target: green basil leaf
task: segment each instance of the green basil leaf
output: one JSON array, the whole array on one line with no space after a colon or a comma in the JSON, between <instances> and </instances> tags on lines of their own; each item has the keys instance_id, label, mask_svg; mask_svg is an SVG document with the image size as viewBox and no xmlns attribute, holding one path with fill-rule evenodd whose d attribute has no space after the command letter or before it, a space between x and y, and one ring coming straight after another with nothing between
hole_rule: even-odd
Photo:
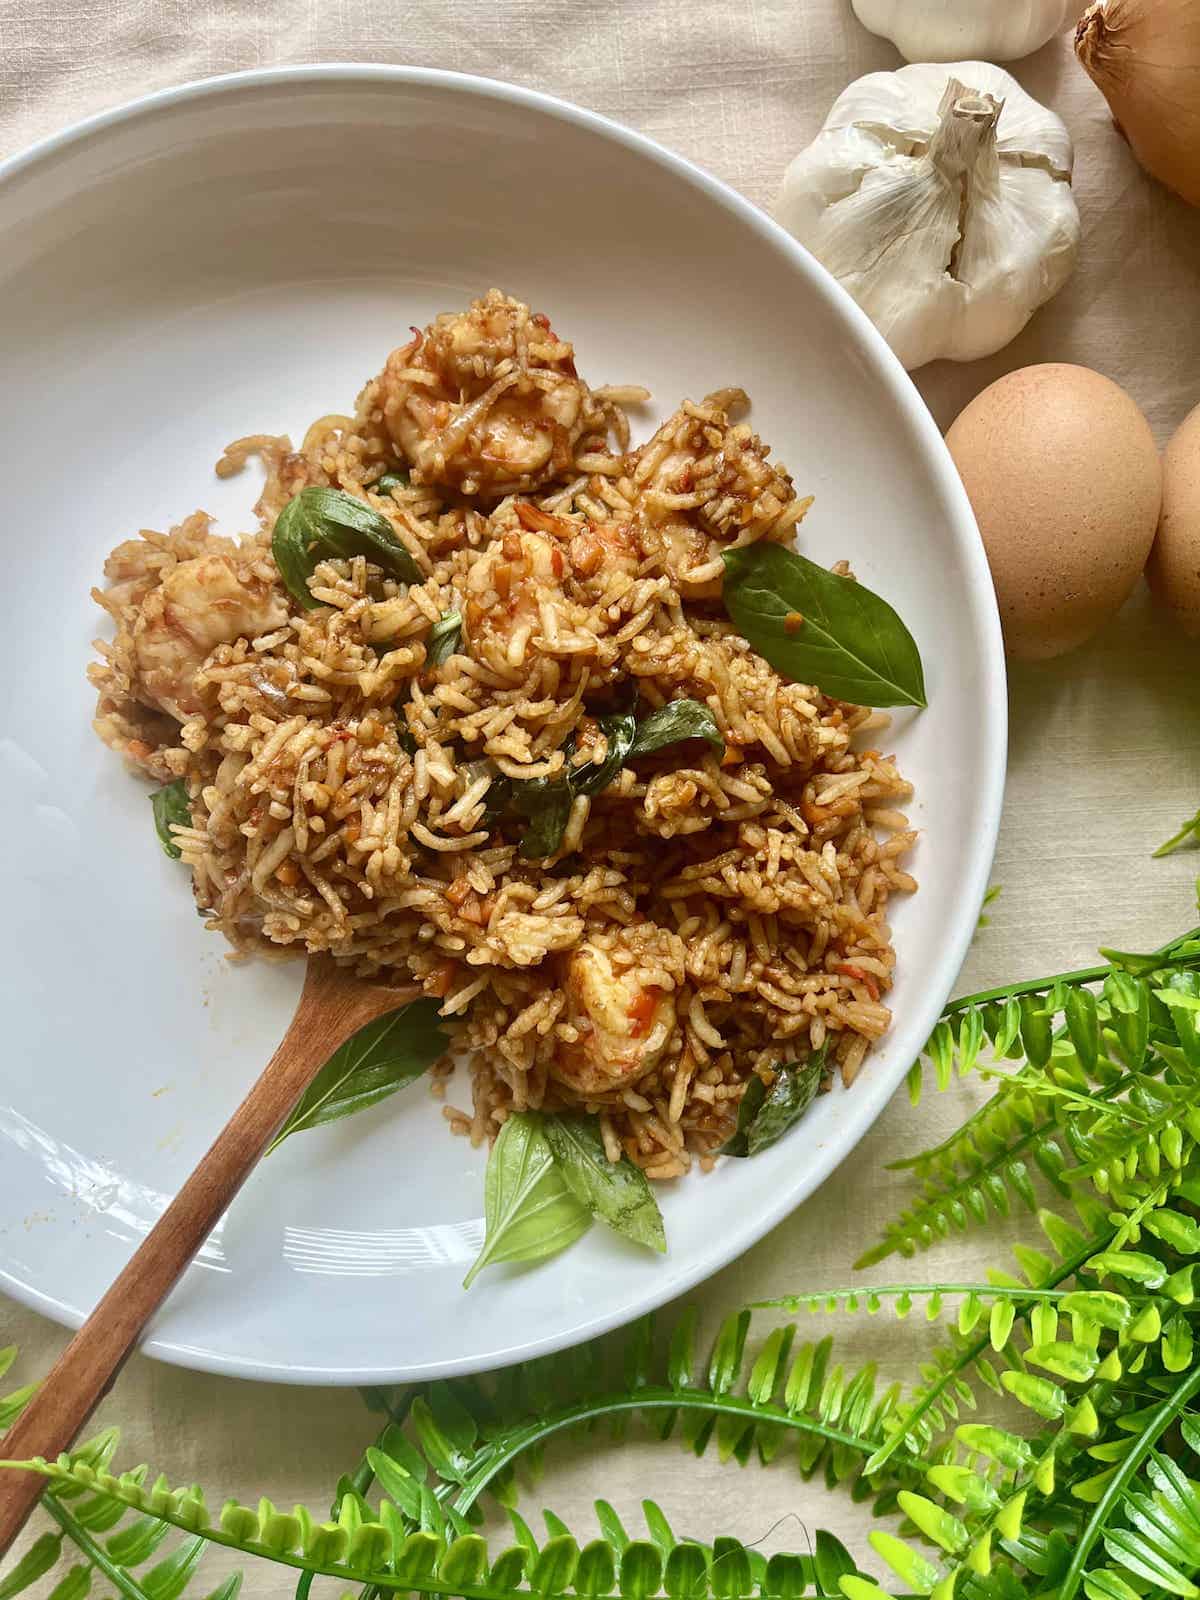
<instances>
[{"instance_id":1,"label":"green basil leaf","mask_svg":"<svg viewBox=\"0 0 1200 1600\"><path fill-rule=\"evenodd\" d=\"M607 787L623 767L634 737L636 724L633 712L622 712L597 719L607 741L606 754L601 762L572 767L569 762L574 746L571 739L563 749L568 762L566 769L556 777L494 784L489 794L489 813L514 816L531 824L521 839L519 853L525 859L543 859L559 850L575 796L582 794L592 795Z\"/></svg>"},{"instance_id":2,"label":"green basil leaf","mask_svg":"<svg viewBox=\"0 0 1200 1600\"><path fill-rule=\"evenodd\" d=\"M545 1119L544 1132L559 1170L569 1190L589 1211L625 1236L662 1253L667 1248L661 1213L645 1174L624 1156L617 1164L608 1160L594 1117L556 1115Z\"/></svg>"},{"instance_id":3,"label":"green basil leaf","mask_svg":"<svg viewBox=\"0 0 1200 1600\"><path fill-rule=\"evenodd\" d=\"M410 488L410 479L407 473L400 471L387 471L378 479L368 486L372 492L382 495L390 494L396 488Z\"/></svg>"},{"instance_id":4,"label":"green basil leaf","mask_svg":"<svg viewBox=\"0 0 1200 1600\"><path fill-rule=\"evenodd\" d=\"M739 1106L738 1123L734 1134L722 1148L721 1153L738 1157L752 1156L774 1144L803 1117L818 1093L824 1072L827 1046L823 1045L803 1063L789 1062L775 1064L776 1078L768 1091L757 1075L750 1079Z\"/></svg>"},{"instance_id":5,"label":"green basil leaf","mask_svg":"<svg viewBox=\"0 0 1200 1600\"><path fill-rule=\"evenodd\" d=\"M500 775L494 778L486 797L485 820L493 823L501 819L520 820L530 825L522 833L518 854L525 859L541 859L554 854L560 845L569 818L573 795L564 777L516 781Z\"/></svg>"},{"instance_id":6,"label":"green basil leaf","mask_svg":"<svg viewBox=\"0 0 1200 1600\"><path fill-rule=\"evenodd\" d=\"M651 753L675 743L697 738L704 739L719 757L724 755L725 743L712 713L706 705L693 699L678 699L659 708L638 723L628 755L630 759Z\"/></svg>"},{"instance_id":7,"label":"green basil leaf","mask_svg":"<svg viewBox=\"0 0 1200 1600\"><path fill-rule=\"evenodd\" d=\"M703 738L723 753L725 744L707 707L694 700L681 700L659 709L639 724L633 708L597 718L607 742L603 761L572 766L573 740L564 747L568 767L557 777L494 784L489 794L488 811L492 817L506 815L519 817L531 825L522 837L519 854L526 859L541 859L555 853L560 847L574 798L579 794L593 795L607 788L634 755L648 753L684 739Z\"/></svg>"},{"instance_id":8,"label":"green basil leaf","mask_svg":"<svg viewBox=\"0 0 1200 1600\"><path fill-rule=\"evenodd\" d=\"M762 542L724 552L725 577L722 595L728 615L753 649L790 680L814 684L831 697L869 706L926 705L923 671L918 648L898 615L888 603L852 578L840 576L777 544Z\"/></svg>"},{"instance_id":9,"label":"green basil leaf","mask_svg":"<svg viewBox=\"0 0 1200 1600\"><path fill-rule=\"evenodd\" d=\"M420 582L421 574L410 552L398 541L388 520L366 503L341 490L310 485L293 497L278 515L272 535L272 553L286 587L304 609L315 609L320 605L307 586L318 564L325 560L363 556L392 577L410 583Z\"/></svg>"},{"instance_id":10,"label":"green basil leaf","mask_svg":"<svg viewBox=\"0 0 1200 1600\"><path fill-rule=\"evenodd\" d=\"M529 823L522 836L518 854L525 859L541 859L555 853L559 848L570 814L573 798L570 786L564 778L531 780L527 782L513 782L509 792L508 813Z\"/></svg>"},{"instance_id":11,"label":"green basil leaf","mask_svg":"<svg viewBox=\"0 0 1200 1600\"><path fill-rule=\"evenodd\" d=\"M634 714L631 710L599 717L597 722L606 739L606 752L602 762L567 768L566 780L573 794L593 795L608 787L620 773L630 753L636 734L636 722Z\"/></svg>"},{"instance_id":12,"label":"green basil leaf","mask_svg":"<svg viewBox=\"0 0 1200 1600\"><path fill-rule=\"evenodd\" d=\"M278 1135L268 1148L268 1154L293 1133L329 1123L373 1106L416 1079L446 1052L449 1037L438 1020L438 1001L422 998L370 1022L341 1046L321 1069L292 1110Z\"/></svg>"},{"instance_id":13,"label":"green basil leaf","mask_svg":"<svg viewBox=\"0 0 1200 1600\"><path fill-rule=\"evenodd\" d=\"M580 1237L592 1224L591 1212L571 1194L554 1159L540 1116L535 1113L514 1113L507 1118L492 1149L485 1178L485 1244L463 1282L467 1288L486 1264L532 1261L556 1254Z\"/></svg>"},{"instance_id":14,"label":"green basil leaf","mask_svg":"<svg viewBox=\"0 0 1200 1600\"><path fill-rule=\"evenodd\" d=\"M747 1154L752 1156L773 1144L796 1124L810 1107L819 1090L825 1068L826 1045L822 1046L803 1064L789 1063L780 1070L747 1134Z\"/></svg>"},{"instance_id":15,"label":"green basil leaf","mask_svg":"<svg viewBox=\"0 0 1200 1600\"><path fill-rule=\"evenodd\" d=\"M191 810L186 785L182 779L177 779L154 792L150 796L155 826L164 854L175 860L181 859L181 850L171 831L171 825L191 826Z\"/></svg>"},{"instance_id":16,"label":"green basil leaf","mask_svg":"<svg viewBox=\"0 0 1200 1600\"><path fill-rule=\"evenodd\" d=\"M738 1115L735 1131L717 1153L742 1157L748 1154L747 1140L749 1131L766 1097L767 1090L762 1078L755 1074L748 1081L738 1107Z\"/></svg>"},{"instance_id":17,"label":"green basil leaf","mask_svg":"<svg viewBox=\"0 0 1200 1600\"><path fill-rule=\"evenodd\" d=\"M459 611L448 611L431 627L426 644L426 668L439 666L458 651L462 636L462 617Z\"/></svg>"}]
</instances>

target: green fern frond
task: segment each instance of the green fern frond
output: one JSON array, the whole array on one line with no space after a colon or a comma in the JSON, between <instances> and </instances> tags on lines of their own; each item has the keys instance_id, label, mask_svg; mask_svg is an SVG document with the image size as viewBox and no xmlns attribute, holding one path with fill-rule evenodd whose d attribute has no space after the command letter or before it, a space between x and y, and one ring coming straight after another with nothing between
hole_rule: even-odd
<instances>
[{"instance_id":1,"label":"green fern frond","mask_svg":"<svg viewBox=\"0 0 1200 1600\"><path fill-rule=\"evenodd\" d=\"M975 1069L986 1042L998 1058L1026 1059L1036 1066L1045 1065L1054 1038L1068 1038L1089 1071L1100 1053L1101 1024L1110 1021L1111 1002L1115 993L1124 1014L1128 991L1120 986L1126 979L1147 980L1154 975L1200 969L1200 928L1194 928L1147 956L1102 949L1104 964L977 992L948 1003L921 1056L933 1066L939 1087L948 1088L956 1072L961 1076ZM977 1132L978 1120L993 1111L991 1106L982 1108L940 1145L894 1164L922 1171L940 1160L951 1159L956 1142ZM1091 992L1096 983L1108 986L1099 998ZM1052 1018L1063 1013L1062 1025L1055 1030Z\"/></svg>"},{"instance_id":2,"label":"green fern frond","mask_svg":"<svg viewBox=\"0 0 1200 1600\"><path fill-rule=\"evenodd\" d=\"M85 1600L97 1579L126 1600L180 1600L197 1570L206 1545L203 1537L183 1538L164 1557L159 1551L175 1526L189 1531L187 1517L166 1519L160 1514L165 1492L162 1479L147 1490L144 1465L115 1477L106 1470L119 1442L118 1430L107 1429L61 1460L61 1464L40 1504L59 1531L41 1535L0 1584L0 1600L10 1600L39 1581L58 1577L49 1592L50 1600ZM233 1600L241 1581L240 1573L224 1583L222 1600ZM95 1487L102 1478L106 1487Z\"/></svg>"},{"instance_id":3,"label":"green fern frond","mask_svg":"<svg viewBox=\"0 0 1200 1600\"><path fill-rule=\"evenodd\" d=\"M923 1302L925 1320L935 1322L947 1311L945 1301L951 1301L960 1333L969 1333L982 1318L985 1303L1007 1303L1014 1312L1056 1307L1082 1315L1093 1305L1099 1314L1129 1316L1144 1297L1127 1297L1114 1292L1088 1291L995 1283L944 1282L844 1287L788 1294L751 1303L750 1310L779 1309L792 1313L805 1311L811 1314L864 1311L868 1315L876 1315L889 1304L897 1320L907 1319L917 1301ZM1200 1253L1200 1228L1196 1249Z\"/></svg>"},{"instance_id":4,"label":"green fern frond","mask_svg":"<svg viewBox=\"0 0 1200 1600\"><path fill-rule=\"evenodd\" d=\"M1147 1353L1164 1332L1156 1291L1176 1276L1179 1258L1200 1254L1200 1224L1185 1211L1151 1211L1156 1252L1108 1249L1072 1262L1080 1286L1111 1277L1136 1287L1143 1298L1116 1295L1111 1302L1084 1286L1059 1300L1039 1299L1022 1307L1018 1291L993 1301L988 1321L990 1342L1011 1362L1000 1375L1004 1393L1047 1426L1027 1437L988 1425L960 1425L955 1441L966 1457L938 1462L926 1473L930 1488L974 1514L968 1523L921 1496L898 1497L915 1527L957 1562L934 1579L912 1547L889 1534L871 1541L898 1574L911 1582L915 1573L946 1593L990 1561L995 1539L1033 1573L1049 1549L1040 1522L1053 1498L1065 1494L1092 1511L1058 1552L1053 1586L1057 1600L1070 1600L1080 1585L1103 1600L1114 1600L1130 1582L1113 1568L1124 1567L1134 1581L1157 1585L1156 1593L1200 1596L1200 1490L1155 1449L1200 1389L1200 1367L1171 1375L1165 1336L1160 1351L1164 1374L1149 1381L1164 1397L1132 1414L1116 1386L1144 1367ZM1087 1561L1099 1540L1112 1566L1091 1572ZM1016 1317L1026 1310L1029 1341L1013 1345ZM1102 1438L1105 1418L1133 1435ZM1150 1486L1136 1489L1139 1469L1148 1458ZM912 1414L903 1404L894 1415L912 1432ZM1070 1339L1060 1325L1064 1312L1070 1319ZM1045 1259L1035 1256L1028 1265L1036 1273ZM1174 1315L1192 1333L1186 1311Z\"/></svg>"},{"instance_id":5,"label":"green fern frond","mask_svg":"<svg viewBox=\"0 0 1200 1600\"><path fill-rule=\"evenodd\" d=\"M998 1074L997 1092L960 1129L937 1146L893 1165L914 1171L921 1192L856 1264L864 1268L897 1253L906 1257L1021 1205L1034 1211L1045 1187L1074 1200L1083 1181L1102 1194L1123 1195L1138 1173L1154 1175L1165 1164L1181 1164L1200 1131L1200 1113L1192 1105L1200 1093L1200 1027L1181 1034L1176 1012L1200 1017L1200 939L1194 929L1149 958L1112 954L1105 965L979 993L947 1006L924 1052L942 1089L957 1073L997 1071L984 1062L984 1051L1023 1063L1018 1070ZM1195 1043L1190 1057L1178 1045L1185 1035Z\"/></svg>"},{"instance_id":6,"label":"green fern frond","mask_svg":"<svg viewBox=\"0 0 1200 1600\"><path fill-rule=\"evenodd\" d=\"M591 1369L583 1384L567 1358L553 1358L539 1368L533 1392L528 1377L512 1370L489 1385L473 1385L467 1410L485 1404L489 1419L486 1444L456 1480L457 1489L446 1501L464 1514L487 1488L504 1490L518 1459L559 1432L641 1417L661 1439L678 1430L684 1446L699 1455L715 1444L721 1459L775 1459L789 1440L805 1475L823 1469L837 1482L854 1481L882 1442L896 1396L893 1390L878 1391L873 1367L849 1373L831 1358L832 1341L798 1342L794 1323L774 1330L753 1351L747 1348L749 1309L727 1319L719 1331L707 1361L701 1369L694 1350L695 1316L686 1312L666 1340L656 1339L653 1319L646 1319L629 1333L625 1351ZM430 1454L430 1439L413 1435L412 1440L428 1464L440 1471L437 1446ZM919 1472L920 1462L904 1460L896 1468L902 1481Z\"/></svg>"},{"instance_id":7,"label":"green fern frond","mask_svg":"<svg viewBox=\"0 0 1200 1600\"><path fill-rule=\"evenodd\" d=\"M515 1469L558 1433L640 1415L661 1438L677 1430L685 1446L698 1455L714 1444L722 1459L775 1461L789 1441L805 1476L822 1469L828 1482L857 1484L866 1460L882 1446L898 1389L879 1390L873 1365L851 1373L832 1359L832 1341L798 1342L794 1323L775 1329L752 1350L747 1348L748 1308L723 1323L704 1364L696 1358L694 1313L685 1313L665 1340L656 1339L652 1318L633 1329L622 1352L583 1364L575 1352L504 1371L491 1380L435 1384L412 1400L403 1427L390 1420L353 1477L342 1481L328 1519L318 1521L302 1506L285 1513L264 1498L255 1508L230 1501L213 1517L198 1489L148 1481L144 1466L117 1476L108 1469L114 1438L103 1449L32 1465L50 1479L49 1507L82 1495L88 1508L107 1506L139 1514L120 1533L111 1561L148 1559L170 1525L191 1534L177 1559L180 1576L207 1541L296 1567L309 1582L317 1574L366 1582L382 1590L419 1588L427 1594L463 1594L470 1600L503 1600L512 1592L559 1593L574 1584L581 1550L557 1518L548 1518L552 1538L541 1546L510 1506L518 1543L492 1563L470 1520L485 1490L509 1502ZM628 1550L610 1550L616 1594L654 1593L660 1582L700 1595L709 1593L711 1563L701 1572L689 1541L684 1555L664 1547L657 1577L651 1559L634 1540ZM927 1463L906 1452L870 1490L918 1484ZM584 1577L594 1586L608 1557L588 1554ZM650 1547L667 1543L661 1513L652 1510ZM795 1583L778 1564L772 1581ZM150 1593L145 1600L178 1600L175 1595ZM89 1508L93 1525L107 1515ZM378 1491L377 1509L365 1496Z\"/></svg>"},{"instance_id":8,"label":"green fern frond","mask_svg":"<svg viewBox=\"0 0 1200 1600\"><path fill-rule=\"evenodd\" d=\"M731 1537L719 1538L710 1546L676 1538L661 1510L651 1500L643 1503L649 1538L631 1539L607 1505L596 1504L604 1536L582 1546L553 1513L544 1513L549 1535L540 1545L525 1520L511 1512L517 1542L492 1560L486 1541L471 1531L461 1531L453 1507L424 1508L434 1526L411 1529L393 1501L382 1500L377 1519L366 1520L355 1495L344 1495L338 1520L318 1524L301 1508L284 1518L267 1503L257 1511L230 1502L222 1512L219 1525L209 1523L197 1490L163 1492L157 1512L146 1515L162 1524L194 1527L194 1533L148 1572L141 1586L129 1582L125 1569L94 1546L101 1571L130 1600L180 1600L206 1543L220 1544L304 1571L387 1592L419 1592L471 1600L511 1600L517 1596L564 1600L571 1591L590 1600L708 1600L744 1600L755 1591L767 1600L794 1600L812 1587L818 1595L835 1596L837 1578L857 1570L841 1543L823 1532L813 1555L778 1555L765 1560ZM126 1503L146 1503L110 1474L64 1459L58 1463L21 1463L45 1474L51 1483L47 1503L58 1517L60 1489L85 1489ZM0 1590L4 1600L41 1578L59 1557L62 1540L47 1534ZM224 1600L236 1593L236 1579L218 1590ZM76 1548L90 1548L86 1532Z\"/></svg>"},{"instance_id":9,"label":"green fern frond","mask_svg":"<svg viewBox=\"0 0 1200 1600\"><path fill-rule=\"evenodd\" d=\"M1156 1447L1164 1435L1183 1415L1191 1399L1200 1391L1200 1366L1195 1367L1150 1413L1131 1447L1117 1467L1080 1535L1058 1593L1058 1600L1071 1600L1082 1584L1091 1552L1098 1540L1103 1539L1108 1555L1120 1566L1175 1593L1188 1593L1164 1581L1174 1550L1169 1551L1158 1574L1144 1572L1143 1566L1155 1549L1153 1541L1146 1541L1144 1524L1139 1530L1138 1523L1154 1519L1138 1515L1147 1497L1129 1493L1140 1467L1149 1458L1159 1463L1167 1459L1157 1455ZM1186 1532L1186 1515L1200 1509L1194 1484L1175 1507L1163 1487L1166 1474L1161 1474L1152 1500L1153 1508L1161 1512L1168 1526ZM1190 1562L1192 1573L1200 1566L1200 1531L1189 1540L1195 1559ZM1135 1524L1129 1531L1110 1526L1119 1512Z\"/></svg>"}]
</instances>

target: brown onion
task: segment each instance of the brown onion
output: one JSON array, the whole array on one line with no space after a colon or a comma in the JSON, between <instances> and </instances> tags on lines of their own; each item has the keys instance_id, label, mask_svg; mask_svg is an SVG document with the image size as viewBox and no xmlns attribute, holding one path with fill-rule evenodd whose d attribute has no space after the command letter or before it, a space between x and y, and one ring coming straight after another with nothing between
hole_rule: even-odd
<instances>
[{"instance_id":1,"label":"brown onion","mask_svg":"<svg viewBox=\"0 0 1200 1600\"><path fill-rule=\"evenodd\" d=\"M1076 28L1075 50L1082 64L1106 98L1118 128L1145 169L1191 204L1200 206L1200 0L1102 0L1097 0L1083 15Z\"/></svg>"}]
</instances>

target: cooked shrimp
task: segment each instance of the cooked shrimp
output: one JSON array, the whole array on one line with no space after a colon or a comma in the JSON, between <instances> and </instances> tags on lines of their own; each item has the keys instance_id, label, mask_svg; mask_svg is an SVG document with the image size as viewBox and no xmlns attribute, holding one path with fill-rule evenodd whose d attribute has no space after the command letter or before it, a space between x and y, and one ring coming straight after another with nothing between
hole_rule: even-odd
<instances>
[{"instance_id":1,"label":"cooked shrimp","mask_svg":"<svg viewBox=\"0 0 1200 1600\"><path fill-rule=\"evenodd\" d=\"M541 624L540 601L545 586L551 600L560 593L566 558L557 540L524 528L499 536L474 562L467 577L468 627L483 645L490 639L498 643L514 665L523 658L525 645Z\"/></svg>"},{"instance_id":2,"label":"cooked shrimp","mask_svg":"<svg viewBox=\"0 0 1200 1600\"><path fill-rule=\"evenodd\" d=\"M552 1069L554 1076L584 1096L597 1096L633 1085L657 1064L675 1024L674 996L660 988L643 986L633 971L618 972L608 951L585 941L570 956L565 970L566 1019L580 1035L575 1042L560 1044Z\"/></svg>"},{"instance_id":3,"label":"cooked shrimp","mask_svg":"<svg viewBox=\"0 0 1200 1600\"><path fill-rule=\"evenodd\" d=\"M247 562L228 555L203 555L177 563L142 600L132 633L139 686L149 700L182 722L203 706L194 684L196 671L218 645L268 633L287 619L287 607L279 591L253 572Z\"/></svg>"},{"instance_id":4,"label":"cooked shrimp","mask_svg":"<svg viewBox=\"0 0 1200 1600\"><path fill-rule=\"evenodd\" d=\"M810 502L798 500L786 470L769 462L767 448L746 424L730 425L728 413L747 402L742 390L732 389L712 393L701 406L685 404L634 454L632 476L637 489L639 532L648 555L654 555L690 599L720 593L722 550L750 536L786 539Z\"/></svg>"},{"instance_id":5,"label":"cooked shrimp","mask_svg":"<svg viewBox=\"0 0 1200 1600\"><path fill-rule=\"evenodd\" d=\"M638 571L640 552L634 528L628 523L589 523L573 533L568 546L568 555L571 568L576 576L585 579L594 575L618 570L631 576Z\"/></svg>"},{"instance_id":6,"label":"cooked shrimp","mask_svg":"<svg viewBox=\"0 0 1200 1600\"><path fill-rule=\"evenodd\" d=\"M607 409L576 374L572 346L559 339L544 316L532 314L528 307L493 290L465 312L440 316L411 342L391 354L380 381L380 399L389 435L410 464L415 483L449 485L466 493L492 497L532 489L572 472L577 450L584 445L602 446L607 432Z\"/></svg>"}]
</instances>

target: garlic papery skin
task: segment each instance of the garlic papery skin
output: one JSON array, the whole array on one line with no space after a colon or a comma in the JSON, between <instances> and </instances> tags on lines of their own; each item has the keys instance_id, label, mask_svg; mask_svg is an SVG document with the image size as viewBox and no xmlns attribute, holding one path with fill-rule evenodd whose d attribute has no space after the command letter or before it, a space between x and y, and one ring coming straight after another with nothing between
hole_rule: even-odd
<instances>
[{"instance_id":1,"label":"garlic papery skin","mask_svg":"<svg viewBox=\"0 0 1200 1600\"><path fill-rule=\"evenodd\" d=\"M1040 48L1078 14L1079 0L852 0L853 11L868 30L889 39L909 62L947 62L975 56L991 61L1016 60Z\"/></svg>"},{"instance_id":2,"label":"garlic papery skin","mask_svg":"<svg viewBox=\"0 0 1200 1600\"><path fill-rule=\"evenodd\" d=\"M941 357L966 362L992 353L1016 337L1037 308L1059 291L1075 266L1080 236L1079 216L1070 187L1073 158L1071 138L1060 118L1027 95L1007 72L986 62L969 61L947 66L918 64L861 78L840 95L817 138L787 168L774 215L852 293L909 370Z\"/></svg>"}]
</instances>

